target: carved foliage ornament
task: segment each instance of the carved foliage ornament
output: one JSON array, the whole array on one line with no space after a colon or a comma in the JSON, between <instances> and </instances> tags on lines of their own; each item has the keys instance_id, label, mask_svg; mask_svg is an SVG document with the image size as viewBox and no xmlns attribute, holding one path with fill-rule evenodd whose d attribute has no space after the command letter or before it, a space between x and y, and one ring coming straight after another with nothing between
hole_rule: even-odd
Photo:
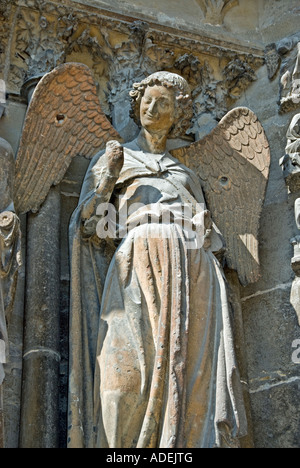
<instances>
[{"instance_id":1,"label":"carved foliage ornament","mask_svg":"<svg viewBox=\"0 0 300 468\"><path fill-rule=\"evenodd\" d=\"M104 113L112 117L116 128L124 134L134 130L121 111L119 104L120 96L123 100L122 108L129 108L128 90L133 81L139 81L159 69L177 73L184 77L191 85L194 102L194 120L190 132L196 135L197 139L212 129L233 104L243 91L256 79L255 70L263 64L263 59L250 53L238 54L232 50L202 43L172 36L171 34L154 31L146 22L138 21L129 24L106 19L95 13L86 17L83 11L69 8L65 5L43 2L35 2L30 9L21 7L15 20L16 24L10 55L10 72L6 80L9 93L18 94L24 82L49 72L57 66L66 62L75 62L84 63L91 69L98 85L98 94ZM207 15L217 11L223 14L236 2L211 2L205 1L202 5ZM221 58L220 69L216 71L213 64L216 55ZM9 50L6 54L6 63L8 63ZM117 122L115 116L119 116L121 122ZM188 53L192 46L193 54Z\"/></svg>"},{"instance_id":2,"label":"carved foliage ornament","mask_svg":"<svg viewBox=\"0 0 300 468\"><path fill-rule=\"evenodd\" d=\"M210 24L217 25L222 24L225 16L228 11L239 4L239 0L196 0L200 6L204 14L205 18L205 22Z\"/></svg>"}]
</instances>

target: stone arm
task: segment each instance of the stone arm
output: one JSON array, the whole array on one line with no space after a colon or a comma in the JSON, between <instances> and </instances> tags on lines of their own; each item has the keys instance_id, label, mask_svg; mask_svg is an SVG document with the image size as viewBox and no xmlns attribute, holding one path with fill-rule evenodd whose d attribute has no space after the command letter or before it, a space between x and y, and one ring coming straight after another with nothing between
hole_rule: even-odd
<instances>
[{"instance_id":1,"label":"stone arm","mask_svg":"<svg viewBox=\"0 0 300 468\"><path fill-rule=\"evenodd\" d=\"M96 226L102 216L97 214L97 210L100 204L105 204L109 203L112 194L124 162L124 153L123 148L118 141L112 141L107 144L105 153L102 157L106 159L107 164L103 171L102 177L93 194L84 204L82 208L83 233L87 238L96 233ZM97 169L97 163L94 169Z\"/></svg>"}]
</instances>

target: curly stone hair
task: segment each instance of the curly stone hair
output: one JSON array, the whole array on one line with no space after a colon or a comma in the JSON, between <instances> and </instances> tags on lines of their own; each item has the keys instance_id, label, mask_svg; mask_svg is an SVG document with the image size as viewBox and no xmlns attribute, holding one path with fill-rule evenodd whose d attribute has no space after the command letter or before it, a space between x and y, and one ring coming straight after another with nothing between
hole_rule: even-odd
<instances>
[{"instance_id":1,"label":"curly stone hair","mask_svg":"<svg viewBox=\"0 0 300 468\"><path fill-rule=\"evenodd\" d=\"M193 115L193 106L191 98L191 90L186 80L179 75L164 71L158 72L151 75L139 83L133 83L133 89L130 93L132 100L131 107L131 116L137 125L140 125L140 107L141 101L147 87L157 85L169 88L173 88L175 92L175 96L177 117L177 121L170 131L169 138L175 138L182 137L185 135L191 124L191 120Z\"/></svg>"}]
</instances>

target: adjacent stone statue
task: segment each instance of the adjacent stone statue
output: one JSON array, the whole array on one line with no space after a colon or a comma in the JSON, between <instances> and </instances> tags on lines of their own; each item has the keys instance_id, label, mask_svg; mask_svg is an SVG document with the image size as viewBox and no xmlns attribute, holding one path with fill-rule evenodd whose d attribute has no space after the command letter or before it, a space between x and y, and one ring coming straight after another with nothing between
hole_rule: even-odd
<instances>
[{"instance_id":1,"label":"adjacent stone statue","mask_svg":"<svg viewBox=\"0 0 300 468\"><path fill-rule=\"evenodd\" d=\"M287 50L293 50L291 58L287 60L283 69L283 74L281 78L281 91L280 108L282 112L286 112L290 111L298 106L300 101L300 42L298 42L295 47L294 41L291 41L290 45ZM283 48L284 52L287 52L286 48Z\"/></svg>"},{"instance_id":2,"label":"adjacent stone statue","mask_svg":"<svg viewBox=\"0 0 300 468\"><path fill-rule=\"evenodd\" d=\"M13 151L10 144L0 137L0 386L3 382L4 376L4 371L3 366L7 361L9 347L7 325L13 307L16 284L16 275L21 262L20 240L21 240L19 219L15 213L13 201L14 171L14 160Z\"/></svg>"},{"instance_id":3,"label":"adjacent stone statue","mask_svg":"<svg viewBox=\"0 0 300 468\"><path fill-rule=\"evenodd\" d=\"M296 114L292 119L288 129L286 137L287 137L286 154L281 158L279 162L282 168L287 186L290 192L297 193L300 188L300 114ZM295 274L294 280L292 284L290 301L295 310L300 324L300 242L300 237L299 234L291 239L291 243L294 249L294 254L291 263L292 268ZM294 206L295 220L298 230L300 230L300 198L296 198Z\"/></svg>"},{"instance_id":4,"label":"adjacent stone statue","mask_svg":"<svg viewBox=\"0 0 300 468\"><path fill-rule=\"evenodd\" d=\"M287 140L287 144L285 149L286 153L279 161L280 166L281 166L286 183L291 192L297 192L300 188L300 181L299 177L300 171L300 114L296 114L292 119L287 132L286 136Z\"/></svg>"},{"instance_id":5,"label":"adjacent stone statue","mask_svg":"<svg viewBox=\"0 0 300 468\"><path fill-rule=\"evenodd\" d=\"M169 152L169 139L184 137L192 115L191 91L186 81L178 75L159 71L136 85L131 93L133 101L133 116L142 128L138 137L130 143L108 142L105 150L94 157L84 180L79 205L72 218L70 226L71 282L69 414L69 447L130 448L237 447L239 438L247 434L247 423L234 347L234 338L225 277L220 262L226 261L227 265L238 272L242 285L255 281L259 276L258 237L259 219L265 194L270 161L269 146L263 130L256 117L249 109L239 108L229 113L207 137L200 141Z\"/></svg>"}]
</instances>

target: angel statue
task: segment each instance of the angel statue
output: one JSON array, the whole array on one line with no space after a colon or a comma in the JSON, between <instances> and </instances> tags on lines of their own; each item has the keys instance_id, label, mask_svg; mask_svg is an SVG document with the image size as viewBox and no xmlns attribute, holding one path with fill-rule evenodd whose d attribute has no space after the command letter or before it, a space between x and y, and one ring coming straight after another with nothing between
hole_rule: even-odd
<instances>
[{"instance_id":1,"label":"angel statue","mask_svg":"<svg viewBox=\"0 0 300 468\"><path fill-rule=\"evenodd\" d=\"M226 282L220 261L224 247L224 236L227 246L225 257L229 266L237 270L242 284L255 281L259 272L257 232L269 167L269 146L263 130L255 115L249 109L239 108L229 113L204 140L168 152L168 139L185 137L192 115L191 91L188 84L181 76L167 72L157 72L134 86L131 92L133 115L141 130L137 138L130 143L108 142L105 151L98 154L92 160L84 181L79 204L72 218L70 228L71 250L70 390L69 409L69 447L147 448L210 447L238 446L238 439L247 434L247 421L236 360ZM185 213L190 225L184 226Z\"/></svg>"},{"instance_id":2,"label":"angel statue","mask_svg":"<svg viewBox=\"0 0 300 468\"><path fill-rule=\"evenodd\" d=\"M70 221L70 292L68 434L68 447L123 448L235 447L247 432L247 419L236 356L227 281L222 266L235 271L242 285L257 281L259 274L258 239L259 221L265 195L270 163L269 146L263 129L254 113L246 108L237 108L227 114L212 132L203 139L192 143L185 138L194 112L190 87L181 76L168 72L157 72L132 87L132 117L141 128L135 141L124 142L102 111L90 70L82 64L68 63L58 67L42 79L35 90L28 110L17 160L16 201L18 212L38 211L51 186L61 181L73 157L78 153L92 160L83 181L79 203Z\"/></svg>"},{"instance_id":3,"label":"angel statue","mask_svg":"<svg viewBox=\"0 0 300 468\"><path fill-rule=\"evenodd\" d=\"M14 164L15 166L13 151L9 143L0 137L0 387L5 377L3 365L7 362L8 350L8 340L7 323L9 320L14 300L17 273L21 263L21 254L20 243L21 239L20 230L20 223L15 211L13 201L14 171Z\"/></svg>"}]
</instances>

